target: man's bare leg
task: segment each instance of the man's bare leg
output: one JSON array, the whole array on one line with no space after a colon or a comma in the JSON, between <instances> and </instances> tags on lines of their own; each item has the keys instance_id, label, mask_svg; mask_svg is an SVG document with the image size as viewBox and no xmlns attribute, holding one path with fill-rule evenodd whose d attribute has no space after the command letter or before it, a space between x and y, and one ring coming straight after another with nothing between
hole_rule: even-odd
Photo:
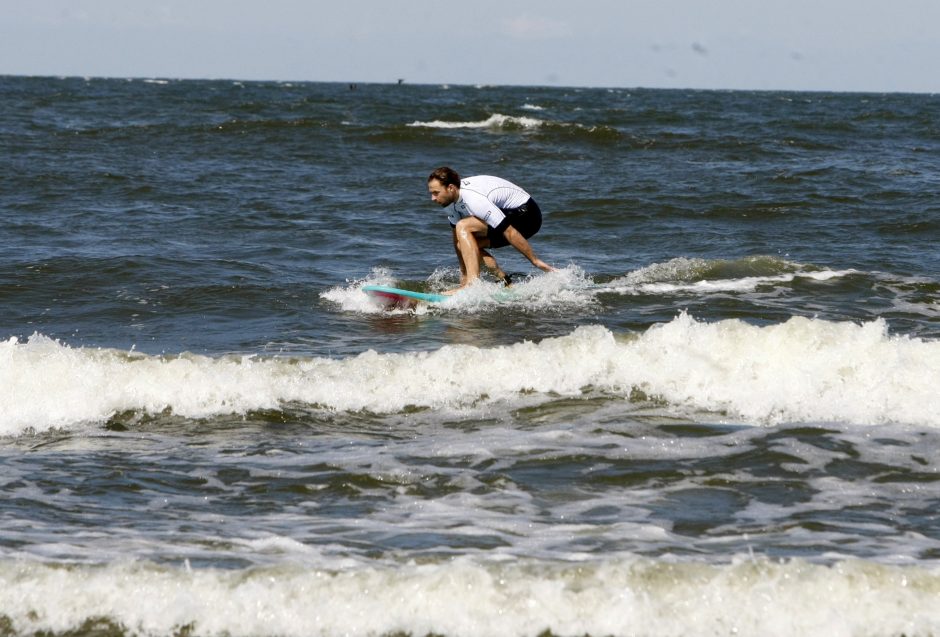
<instances>
[{"instance_id":1,"label":"man's bare leg","mask_svg":"<svg viewBox=\"0 0 940 637\"><path fill-rule=\"evenodd\" d=\"M485 237L486 227L484 222L473 217L469 217L459 221L455 229L455 238L457 251L460 257L464 276L460 287L443 292L447 294L452 294L466 286L471 284L479 278L482 256L476 232L481 232Z\"/></svg>"},{"instance_id":2,"label":"man's bare leg","mask_svg":"<svg viewBox=\"0 0 940 637\"><path fill-rule=\"evenodd\" d=\"M510 285L510 279L506 273L500 268L496 260L487 250L481 249L482 260L485 267L492 272L492 274L506 285Z\"/></svg>"},{"instance_id":3,"label":"man's bare leg","mask_svg":"<svg viewBox=\"0 0 940 637\"><path fill-rule=\"evenodd\" d=\"M445 294L451 294L473 283L480 275L480 269L481 263L507 286L511 284L510 278L500 267L496 260L485 248L489 247L489 240L487 236L488 227L483 221L470 216L459 221L454 232L455 247L460 258L462 274L460 287L445 292Z\"/></svg>"}]
</instances>

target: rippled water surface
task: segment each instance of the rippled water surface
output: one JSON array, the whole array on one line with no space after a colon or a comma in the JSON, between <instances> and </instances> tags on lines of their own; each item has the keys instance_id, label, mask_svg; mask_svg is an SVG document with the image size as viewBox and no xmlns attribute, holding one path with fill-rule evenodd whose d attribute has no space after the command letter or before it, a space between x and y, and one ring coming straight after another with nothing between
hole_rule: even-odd
<instances>
[{"instance_id":1,"label":"rippled water surface","mask_svg":"<svg viewBox=\"0 0 940 637\"><path fill-rule=\"evenodd\" d=\"M937 486L940 419L940 98L928 95L840 94L27 78L0 77L0 387L0 635L731 635L940 635L940 491ZM426 174L444 163L465 174L494 173L521 184L538 199L546 220L532 246L559 271L544 275L508 247L495 254L517 282L507 290L488 280L443 304L389 312L361 290L373 283L433 291L453 287L458 275L447 219L426 195Z\"/></svg>"}]
</instances>

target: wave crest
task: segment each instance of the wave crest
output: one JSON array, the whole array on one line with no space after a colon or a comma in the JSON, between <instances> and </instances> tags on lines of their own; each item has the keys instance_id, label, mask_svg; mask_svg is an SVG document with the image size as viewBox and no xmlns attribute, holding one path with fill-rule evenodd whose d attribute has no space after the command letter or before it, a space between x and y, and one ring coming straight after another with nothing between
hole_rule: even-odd
<instances>
[{"instance_id":1,"label":"wave crest","mask_svg":"<svg viewBox=\"0 0 940 637\"><path fill-rule=\"evenodd\" d=\"M534 129L543 125L545 121L535 118L522 116L518 117L494 113L485 120L456 122L452 121L435 120L426 122L416 121L408 125L412 127L418 127L444 129Z\"/></svg>"},{"instance_id":2,"label":"wave crest","mask_svg":"<svg viewBox=\"0 0 940 637\"><path fill-rule=\"evenodd\" d=\"M635 400L649 397L673 411L718 413L722 419L761 424L798 421L874 424L897 422L940 427L940 395L935 391L940 374L940 342L889 335L883 320L860 324L797 317L776 325L757 327L735 319L706 324L684 314L639 334L616 335L602 326L581 326L566 336L491 348L450 344L432 352L382 353L369 351L347 359L237 356L210 357L187 354L160 357L103 349L73 348L37 334L23 343L14 338L0 344L0 381L7 390L0 399L0 434L11 435L106 421L115 414L131 411L196 418L296 406L340 412L402 413L417 410L470 413L498 404L512 408L568 397L602 394L612 399Z\"/></svg>"}]
</instances>

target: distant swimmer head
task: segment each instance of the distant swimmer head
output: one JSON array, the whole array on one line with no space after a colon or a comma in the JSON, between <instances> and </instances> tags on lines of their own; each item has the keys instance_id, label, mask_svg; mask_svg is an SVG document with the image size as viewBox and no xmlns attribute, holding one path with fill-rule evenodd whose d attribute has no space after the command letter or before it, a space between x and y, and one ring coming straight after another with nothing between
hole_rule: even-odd
<instances>
[{"instance_id":1,"label":"distant swimmer head","mask_svg":"<svg viewBox=\"0 0 940 637\"><path fill-rule=\"evenodd\" d=\"M449 167L444 166L436 169L432 172L428 178L428 188L432 201L444 207L453 204L459 197L460 177L458 173Z\"/></svg>"}]
</instances>

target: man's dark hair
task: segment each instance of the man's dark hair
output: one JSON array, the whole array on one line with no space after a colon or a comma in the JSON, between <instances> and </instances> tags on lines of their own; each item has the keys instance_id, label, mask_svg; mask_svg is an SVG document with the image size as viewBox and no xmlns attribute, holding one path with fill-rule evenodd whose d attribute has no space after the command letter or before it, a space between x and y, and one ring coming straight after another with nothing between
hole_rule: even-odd
<instances>
[{"instance_id":1,"label":"man's dark hair","mask_svg":"<svg viewBox=\"0 0 940 637\"><path fill-rule=\"evenodd\" d=\"M436 179L444 186L454 185L459 187L460 183L460 177L458 173L449 167L444 166L436 169L432 172L428 178L428 182Z\"/></svg>"}]
</instances>

